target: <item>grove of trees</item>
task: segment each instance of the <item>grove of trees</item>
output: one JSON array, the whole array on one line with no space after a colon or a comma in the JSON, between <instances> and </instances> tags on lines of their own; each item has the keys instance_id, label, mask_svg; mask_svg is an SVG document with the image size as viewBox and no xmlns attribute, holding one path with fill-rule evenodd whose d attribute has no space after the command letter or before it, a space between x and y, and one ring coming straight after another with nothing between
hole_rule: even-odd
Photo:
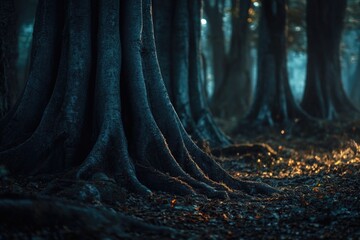
<instances>
[{"instance_id":1,"label":"grove of trees","mask_svg":"<svg viewBox=\"0 0 360 240\"><path fill-rule=\"evenodd\" d=\"M111 180L136 194L150 195L158 191L179 195L202 194L210 198L238 198L246 195L273 195L281 191L264 183L235 178L220 166L219 159L211 154L211 150L232 147L238 153L248 146L238 146L219 128L218 118L236 118L240 129L244 123L256 124L261 127L296 123L300 119L311 124L321 120L356 119L360 111L353 105L342 84L341 73L341 40L348 0L316 0L300 1L306 8L306 39L307 66L305 92L301 103L295 100L289 82L287 52L290 44L288 27L290 18L287 0L222 0L122 0L39 0L37 4L29 66L26 72L26 83L23 89L19 86L16 72L18 24L15 3L11 0L2 0L0 4L0 144L0 163L11 175L34 176L45 174L59 174L74 181ZM201 49L201 19L206 16L211 49ZM208 97L205 67L212 69L214 80L214 94ZM223 31L225 11L230 15L231 34L227 41ZM212 61L201 56L204 51L212 51ZM251 70L257 64L257 79L254 83ZM251 61L251 50L257 48L256 61ZM353 98L360 96L359 92L351 94Z\"/></svg>"}]
</instances>

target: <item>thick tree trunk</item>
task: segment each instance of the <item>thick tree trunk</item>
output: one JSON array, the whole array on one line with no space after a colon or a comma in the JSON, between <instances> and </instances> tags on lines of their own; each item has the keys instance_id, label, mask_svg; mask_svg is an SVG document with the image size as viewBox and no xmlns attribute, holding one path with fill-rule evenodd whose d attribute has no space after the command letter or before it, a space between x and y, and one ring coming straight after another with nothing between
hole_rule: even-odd
<instances>
[{"instance_id":1,"label":"thick tree trunk","mask_svg":"<svg viewBox=\"0 0 360 240\"><path fill-rule=\"evenodd\" d=\"M17 83L16 74L17 46L17 29L16 12L15 7L14 0L4 0L0 2L0 117L4 116L7 112L13 103L14 95L16 94L13 86L16 81Z\"/></svg>"},{"instance_id":2,"label":"thick tree trunk","mask_svg":"<svg viewBox=\"0 0 360 240\"><path fill-rule=\"evenodd\" d=\"M32 32L29 32L29 27L32 27L34 22L36 8L38 0L14 0L15 4L16 14L16 23L15 27L17 35L14 42L14 46L17 52L16 69L16 80L11 82L9 86L11 90L12 94L11 99L11 106L14 106L22 93L28 77L30 61L31 50L32 40Z\"/></svg>"},{"instance_id":3,"label":"thick tree trunk","mask_svg":"<svg viewBox=\"0 0 360 240\"><path fill-rule=\"evenodd\" d=\"M276 123L285 123L298 118L306 118L306 116L295 102L290 89L287 70L286 43L286 0L270 0L262 2L262 7L259 28L258 59L258 78L255 95L255 99L246 118L249 122L256 121L260 121L266 124L272 125Z\"/></svg>"},{"instance_id":4,"label":"thick tree trunk","mask_svg":"<svg viewBox=\"0 0 360 240\"><path fill-rule=\"evenodd\" d=\"M214 77L214 92L218 91L220 86L222 86L224 77L224 71L226 63L225 40L223 29L223 20L224 0L216 0L214 6L211 5L210 1L203 1L204 11L206 15L209 28L209 40L211 48L212 56L212 65Z\"/></svg>"},{"instance_id":5,"label":"thick tree trunk","mask_svg":"<svg viewBox=\"0 0 360 240\"><path fill-rule=\"evenodd\" d=\"M183 125L196 141L204 142L208 142L211 147L219 147L226 146L230 144L229 140L219 128L215 124L209 111L207 102L205 99L200 62L201 58L199 49L200 29L200 1L188 1L178 0L165 4L161 1L154 1L154 19L155 33L160 66L164 79L174 107ZM162 13L167 11L167 14Z\"/></svg>"},{"instance_id":6,"label":"thick tree trunk","mask_svg":"<svg viewBox=\"0 0 360 240\"><path fill-rule=\"evenodd\" d=\"M350 93L350 97L352 101L353 104L359 109L360 109L360 49L359 47L358 59L356 68L354 74L352 75L350 80L351 80L350 84L351 88ZM360 6L360 1L359 4Z\"/></svg>"},{"instance_id":7,"label":"thick tree trunk","mask_svg":"<svg viewBox=\"0 0 360 240\"><path fill-rule=\"evenodd\" d=\"M351 77L351 81L350 85L351 85L350 97L352 101L353 104L358 108L360 108L360 59L358 59L357 65L354 73ZM360 51L358 57L359 58L360 56Z\"/></svg>"},{"instance_id":8,"label":"thick tree trunk","mask_svg":"<svg viewBox=\"0 0 360 240\"><path fill-rule=\"evenodd\" d=\"M215 93L212 102L213 110L216 115L224 118L239 117L243 115L248 108L250 104L252 92L249 59L250 50L249 43L249 25L248 23L249 11L251 4L251 0L241 0L243 1L233 0L232 5L233 12L231 21L232 27L232 32L229 53L226 55L225 64L223 64L224 72L222 84L215 89Z\"/></svg>"},{"instance_id":9,"label":"thick tree trunk","mask_svg":"<svg viewBox=\"0 0 360 240\"><path fill-rule=\"evenodd\" d=\"M316 117L328 119L341 118L353 118L358 112L348 99L343 88L341 80L340 49L341 34L343 27L343 22L347 1L345 0L311 0L307 2L307 14L306 18L307 26L307 56L308 54L306 84L302 106L308 113Z\"/></svg>"},{"instance_id":10,"label":"thick tree trunk","mask_svg":"<svg viewBox=\"0 0 360 240\"><path fill-rule=\"evenodd\" d=\"M63 172L73 168L76 172L76 177L89 179L100 172L106 174L131 191L146 194L156 190L180 194L202 193L210 197L224 197L239 190L248 193L272 193L277 191L264 184L239 180L232 177L194 143L184 129L169 99L166 88L161 76L156 53L151 15L151 4L149 0L120 1L112 0L85 1L71 0L65 4L60 0L40 0L37 13L34 34L34 45L29 79L20 103L11 115L1 121L0 163L6 166L11 173L34 174L46 172Z\"/></svg>"}]
</instances>

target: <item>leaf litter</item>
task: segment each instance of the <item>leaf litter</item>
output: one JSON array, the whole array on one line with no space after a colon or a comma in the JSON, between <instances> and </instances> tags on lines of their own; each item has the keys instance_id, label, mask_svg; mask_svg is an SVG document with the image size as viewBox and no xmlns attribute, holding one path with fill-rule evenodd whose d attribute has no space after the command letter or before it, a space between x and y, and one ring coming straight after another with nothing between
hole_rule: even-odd
<instances>
[{"instance_id":1,"label":"leaf litter","mask_svg":"<svg viewBox=\"0 0 360 240\"><path fill-rule=\"evenodd\" d=\"M87 208L106 208L112 211L139 218L150 224L169 227L176 230L176 236L144 232L139 229L128 229L127 238L132 239L297 239L360 239L360 123L335 124L305 131L293 131L273 129L256 131L238 136L239 142L267 144L274 151L269 154L262 152L231 157L219 155L219 163L235 177L248 180L265 182L280 189L281 193L274 196L256 196L225 200L209 199L202 195L176 196L159 192L149 197L144 197L129 193L111 181L88 182L63 182L59 176L16 178L8 176L5 169L0 168L0 193L50 197L81 202ZM54 230L45 230L33 232L19 229L15 232L7 231L0 239L17 236L37 237L41 239L54 238ZM55 239L65 239L64 230L58 230ZM92 190L92 186L101 189L100 193ZM76 231L68 228L67 232ZM78 234L82 229L77 229Z\"/></svg>"}]
</instances>

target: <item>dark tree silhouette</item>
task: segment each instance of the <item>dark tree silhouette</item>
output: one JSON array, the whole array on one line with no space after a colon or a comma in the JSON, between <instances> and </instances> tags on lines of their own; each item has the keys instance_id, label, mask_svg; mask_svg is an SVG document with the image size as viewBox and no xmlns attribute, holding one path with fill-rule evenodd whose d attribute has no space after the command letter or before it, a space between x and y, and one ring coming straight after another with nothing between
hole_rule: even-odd
<instances>
[{"instance_id":1,"label":"dark tree silhouette","mask_svg":"<svg viewBox=\"0 0 360 240\"><path fill-rule=\"evenodd\" d=\"M212 6L211 1L203 1L203 6L204 12L206 16L209 29L209 40L213 57L211 67L213 68L214 76L214 92L217 92L222 83L224 76L224 70L226 63L225 38L223 30L223 16L225 0L216 0Z\"/></svg>"},{"instance_id":2,"label":"dark tree silhouette","mask_svg":"<svg viewBox=\"0 0 360 240\"><path fill-rule=\"evenodd\" d=\"M341 80L340 47L341 35L343 27L344 16L347 3L346 0L311 0L307 2L306 16L307 30L307 56L308 54L307 68L306 85L302 105L303 109L313 116L326 119L343 118L352 118L359 113L355 107L351 104L344 91Z\"/></svg>"},{"instance_id":3,"label":"dark tree silhouette","mask_svg":"<svg viewBox=\"0 0 360 240\"><path fill-rule=\"evenodd\" d=\"M224 59L219 59L224 62L221 66L223 70L222 80L215 79L215 82L219 82L216 87L212 101L212 109L216 115L226 118L243 116L250 104L252 96L252 86L250 72L251 70L249 56L250 56L249 35L249 22L248 24L249 11L251 4L251 0L232 0L232 11L231 20L232 32L230 42L230 48ZM217 42L213 42L214 48L213 52L220 51L216 49L224 46L219 46ZM218 63L214 62L214 69L218 68ZM217 78L219 74L214 74ZM214 53L214 58L217 57Z\"/></svg>"},{"instance_id":4,"label":"dark tree silhouette","mask_svg":"<svg viewBox=\"0 0 360 240\"><path fill-rule=\"evenodd\" d=\"M354 74L351 77L351 87L350 96L353 103L356 107L360 108L360 61L358 60ZM360 57L360 50L359 53L358 57Z\"/></svg>"},{"instance_id":5,"label":"dark tree silhouette","mask_svg":"<svg viewBox=\"0 0 360 240\"><path fill-rule=\"evenodd\" d=\"M178 0L165 3L158 0L153 2L155 37L157 51L159 58L160 69L172 103L185 129L191 134L194 139L203 142L208 142L211 147L224 147L230 144L229 140L214 122L205 99L201 72L199 43L200 39L200 22L201 0Z\"/></svg>"},{"instance_id":6,"label":"dark tree silhouette","mask_svg":"<svg viewBox=\"0 0 360 240\"><path fill-rule=\"evenodd\" d=\"M249 112L245 118L249 121L259 121L269 125L276 123L284 123L299 118L299 119L307 117L294 100L289 84L287 68L286 41L286 0L269 0L262 2L262 6L259 27L258 58L258 78L254 101Z\"/></svg>"},{"instance_id":7,"label":"dark tree silhouette","mask_svg":"<svg viewBox=\"0 0 360 240\"><path fill-rule=\"evenodd\" d=\"M15 44L15 48L18 52L18 57L16 65L16 81L12 81L9 87L11 90L12 100L11 98L12 107L16 101L21 95L27 80L26 78L29 70L29 61L31 52L31 47L32 38L32 34L25 30L26 29L33 25L37 3L37 0L15 0L16 18L16 22L17 38Z\"/></svg>"},{"instance_id":8,"label":"dark tree silhouette","mask_svg":"<svg viewBox=\"0 0 360 240\"><path fill-rule=\"evenodd\" d=\"M21 100L14 111L1 121L0 163L6 166L10 172L29 175L33 174L61 172L73 169L77 178L91 179L100 173L114 179L120 184L132 191L143 194L150 194L153 189L178 194L203 193L210 197L224 197L239 190L248 193L272 193L276 190L265 184L245 181L233 178L212 158L203 152L191 139L183 127L170 101L160 73L154 39L150 0L140 0L124 1L111 0L85 1L71 0L66 3L60 0L40 0L35 21L33 47L29 78Z\"/></svg>"},{"instance_id":9,"label":"dark tree silhouette","mask_svg":"<svg viewBox=\"0 0 360 240\"><path fill-rule=\"evenodd\" d=\"M8 111L10 107L13 103L13 90L12 86L16 80L16 73L15 68L17 56L17 45L16 12L14 0L4 0L0 2L0 117L4 115Z\"/></svg>"}]
</instances>

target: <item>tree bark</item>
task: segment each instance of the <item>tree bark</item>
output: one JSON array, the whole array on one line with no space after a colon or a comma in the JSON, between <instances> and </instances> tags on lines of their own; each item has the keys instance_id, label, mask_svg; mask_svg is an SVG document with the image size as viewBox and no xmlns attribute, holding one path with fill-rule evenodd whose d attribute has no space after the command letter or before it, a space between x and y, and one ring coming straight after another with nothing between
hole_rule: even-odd
<instances>
[{"instance_id":1,"label":"tree bark","mask_svg":"<svg viewBox=\"0 0 360 240\"><path fill-rule=\"evenodd\" d=\"M36 233L45 229L56 229L56 231L47 231L50 232L40 237L43 238L51 239L64 238L69 238L92 239L95 235L99 238L106 238L110 236L122 239L131 239L131 232L158 233L168 238L172 238L178 235L175 230L167 227L162 227L148 224L137 218L130 217L104 208L99 208L86 206L69 201L46 197L38 198L25 196L7 195L0 195L0 227L2 238L20 238L14 236L10 237L13 233L26 232L26 236L36 235ZM61 232L61 228L66 228L68 231Z\"/></svg>"},{"instance_id":2,"label":"tree bark","mask_svg":"<svg viewBox=\"0 0 360 240\"><path fill-rule=\"evenodd\" d=\"M5 0L0 2L0 117L4 116L8 111L13 103L14 96L16 93L14 87L12 87L17 80L16 77L17 44L17 26L15 5L13 0Z\"/></svg>"},{"instance_id":3,"label":"tree bark","mask_svg":"<svg viewBox=\"0 0 360 240\"><path fill-rule=\"evenodd\" d=\"M295 101L290 89L287 70L286 37L286 0L270 0L262 2L262 7L259 28L258 57L258 78L255 95L255 99L245 119L250 122L259 121L272 126L276 123L286 123L296 119L307 118Z\"/></svg>"},{"instance_id":4,"label":"tree bark","mask_svg":"<svg viewBox=\"0 0 360 240\"><path fill-rule=\"evenodd\" d=\"M357 65L354 73L351 77L351 84L350 82L351 87L350 96L351 99L353 104L358 108L360 108L360 59L358 59ZM359 50L358 58L360 58L360 52Z\"/></svg>"},{"instance_id":5,"label":"tree bark","mask_svg":"<svg viewBox=\"0 0 360 240\"><path fill-rule=\"evenodd\" d=\"M200 31L200 13L201 5L199 0L193 1L188 1L178 0L165 4L161 1L154 1L154 20L156 43L161 71L169 93L171 93L170 98L177 113L184 127L200 145L204 142L208 142L211 147L220 147L227 146L231 143L228 138L218 127L213 120L206 100L203 85L201 68L200 63L201 57L199 49ZM166 14L161 14L166 11Z\"/></svg>"},{"instance_id":6,"label":"tree bark","mask_svg":"<svg viewBox=\"0 0 360 240\"><path fill-rule=\"evenodd\" d=\"M37 13L34 34L34 45L29 79L22 98L15 111L0 123L0 163L6 166L11 173L31 175L41 173L65 172L73 168L76 173L74 177L89 179L99 173L104 173L131 191L143 194L149 194L153 191L163 191L181 195L199 193L212 197L224 198L240 191L252 194L270 194L277 191L266 184L244 181L233 178L211 157L202 151L192 140L185 130L169 99L160 71L155 46L151 10L151 2L147 0L121 1L112 0L84 1L70 0L66 4L60 0L40 0Z\"/></svg>"},{"instance_id":7,"label":"tree bark","mask_svg":"<svg viewBox=\"0 0 360 240\"><path fill-rule=\"evenodd\" d=\"M214 74L214 92L217 92L220 87L223 83L224 75L224 70L226 62L225 39L223 29L223 16L224 6L225 0L216 0L214 5L212 6L209 1L203 1L203 8L207 18L207 22L209 27L209 40L211 48L212 56L212 66Z\"/></svg>"},{"instance_id":8,"label":"tree bark","mask_svg":"<svg viewBox=\"0 0 360 240\"><path fill-rule=\"evenodd\" d=\"M252 94L252 87L249 62L250 49L249 42L249 25L248 21L249 13L248 13L251 6L251 0L232 0L232 6L233 12L231 20L232 28L232 33L230 43L230 49L225 59L225 64L223 65L224 73L222 77L223 79L221 83L215 91L212 101L213 110L216 115L223 118L240 117L244 114L250 105Z\"/></svg>"},{"instance_id":9,"label":"tree bark","mask_svg":"<svg viewBox=\"0 0 360 240\"><path fill-rule=\"evenodd\" d=\"M347 0L333 0L329 1L321 0L314 1L307 1L307 13L306 17L307 29L307 53L308 57L307 68L306 85L302 104L303 109L313 116L326 119L345 118L352 118L359 114L356 108L351 104L344 91L341 80L340 49L341 34L343 27L343 23Z\"/></svg>"}]
</instances>

